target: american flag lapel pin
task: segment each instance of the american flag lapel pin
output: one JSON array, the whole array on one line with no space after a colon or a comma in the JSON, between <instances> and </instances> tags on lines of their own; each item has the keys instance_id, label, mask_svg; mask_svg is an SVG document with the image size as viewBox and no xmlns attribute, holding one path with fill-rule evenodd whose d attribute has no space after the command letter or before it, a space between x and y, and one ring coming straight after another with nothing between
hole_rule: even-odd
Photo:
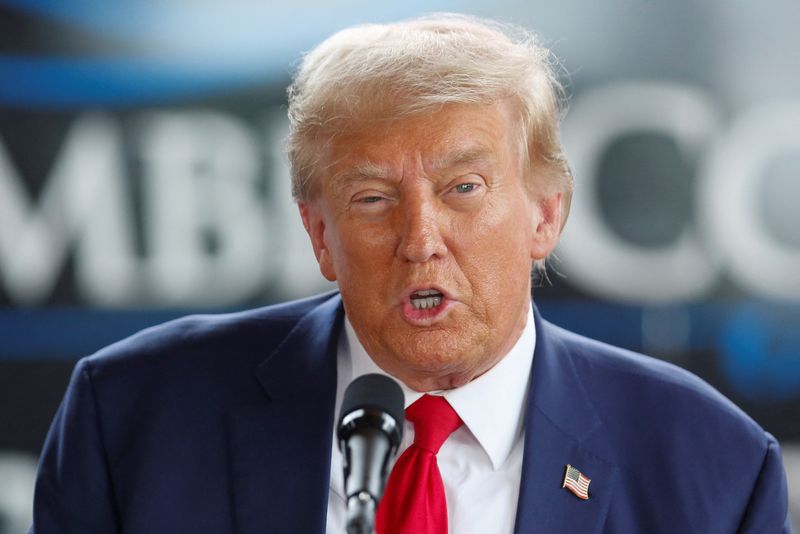
<instances>
[{"instance_id":1,"label":"american flag lapel pin","mask_svg":"<svg viewBox=\"0 0 800 534\"><path fill-rule=\"evenodd\" d=\"M567 488L578 497L584 500L589 499L588 488L591 480L574 467L567 463L562 486L562 488Z\"/></svg>"}]
</instances>

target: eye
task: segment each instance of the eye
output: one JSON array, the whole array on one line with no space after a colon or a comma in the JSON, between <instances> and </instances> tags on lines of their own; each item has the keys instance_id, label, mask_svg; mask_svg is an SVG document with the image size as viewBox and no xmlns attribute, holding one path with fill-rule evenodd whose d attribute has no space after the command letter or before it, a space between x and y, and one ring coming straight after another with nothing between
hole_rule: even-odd
<instances>
[{"instance_id":1,"label":"eye","mask_svg":"<svg viewBox=\"0 0 800 534\"><path fill-rule=\"evenodd\" d=\"M471 198L481 193L484 189L484 183L481 177L476 175L472 175L463 177L448 189L449 194L459 197L464 197Z\"/></svg>"},{"instance_id":2,"label":"eye","mask_svg":"<svg viewBox=\"0 0 800 534\"><path fill-rule=\"evenodd\" d=\"M442 198L446 202L452 207L459 210L476 208L480 206L483 199L488 191L487 183L482 175L475 173L464 173L457 176L444 188Z\"/></svg>"},{"instance_id":3,"label":"eye","mask_svg":"<svg viewBox=\"0 0 800 534\"><path fill-rule=\"evenodd\" d=\"M362 212L373 213L377 211L382 211L390 204L388 204L391 199L391 196L379 191L363 191L352 196L350 202L351 208Z\"/></svg>"},{"instance_id":4,"label":"eye","mask_svg":"<svg viewBox=\"0 0 800 534\"><path fill-rule=\"evenodd\" d=\"M366 190L355 193L351 197L351 202L357 204L374 204L386 200L386 196L383 192L372 190Z\"/></svg>"},{"instance_id":5,"label":"eye","mask_svg":"<svg viewBox=\"0 0 800 534\"><path fill-rule=\"evenodd\" d=\"M455 186L454 189L455 192L460 194L469 193L475 190L478 186L478 184L472 183L462 183Z\"/></svg>"}]
</instances>

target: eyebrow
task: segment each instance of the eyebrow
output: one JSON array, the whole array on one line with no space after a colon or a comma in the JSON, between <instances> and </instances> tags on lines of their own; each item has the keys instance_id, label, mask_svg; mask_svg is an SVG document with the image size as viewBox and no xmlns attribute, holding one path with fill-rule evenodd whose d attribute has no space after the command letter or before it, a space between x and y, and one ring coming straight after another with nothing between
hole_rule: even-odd
<instances>
[{"instance_id":1,"label":"eyebrow","mask_svg":"<svg viewBox=\"0 0 800 534\"><path fill-rule=\"evenodd\" d=\"M497 161L491 149L484 146L474 146L461 148L432 159L431 166L434 171L455 167L479 163L485 166L491 166ZM390 167L367 160L357 163L337 173L331 177L331 182L340 188L358 181L375 179L380 180L388 180L392 177Z\"/></svg>"},{"instance_id":2,"label":"eyebrow","mask_svg":"<svg viewBox=\"0 0 800 534\"><path fill-rule=\"evenodd\" d=\"M388 180L390 176L390 170L385 166L369 161L364 161L358 163L339 172L331 177L331 182L339 187L361 180L377 179L382 180Z\"/></svg>"},{"instance_id":3,"label":"eyebrow","mask_svg":"<svg viewBox=\"0 0 800 534\"><path fill-rule=\"evenodd\" d=\"M484 146L473 146L471 147L463 147L448 153L441 157L437 158L432 161L432 167L435 169L442 169L466 165L475 163L494 164L496 159L492 150Z\"/></svg>"}]
</instances>

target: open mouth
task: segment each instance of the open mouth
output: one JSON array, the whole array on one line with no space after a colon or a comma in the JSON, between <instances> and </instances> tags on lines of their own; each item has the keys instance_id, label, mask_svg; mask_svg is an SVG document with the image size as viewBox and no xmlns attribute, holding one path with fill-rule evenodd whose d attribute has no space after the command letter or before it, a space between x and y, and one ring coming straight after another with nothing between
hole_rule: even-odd
<instances>
[{"instance_id":1,"label":"open mouth","mask_svg":"<svg viewBox=\"0 0 800 534\"><path fill-rule=\"evenodd\" d=\"M442 293L433 289L427 289L425 290L418 290L411 294L410 299L412 307L416 310L421 310L434 308L438 306L442 303L444 297Z\"/></svg>"}]
</instances>

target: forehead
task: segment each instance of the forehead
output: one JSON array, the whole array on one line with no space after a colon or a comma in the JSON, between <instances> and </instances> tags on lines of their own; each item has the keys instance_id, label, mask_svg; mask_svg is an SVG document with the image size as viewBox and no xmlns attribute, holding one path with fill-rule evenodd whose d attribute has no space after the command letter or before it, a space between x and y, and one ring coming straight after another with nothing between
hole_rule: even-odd
<instances>
[{"instance_id":1,"label":"forehead","mask_svg":"<svg viewBox=\"0 0 800 534\"><path fill-rule=\"evenodd\" d=\"M427 170L435 170L469 162L503 165L519 154L519 123L511 103L499 102L492 104L449 104L430 112L422 112L414 115L384 120L365 120L350 124L348 128L333 138L323 159L326 179L335 178L351 172L371 174L395 174L413 164L421 165Z\"/></svg>"}]
</instances>

